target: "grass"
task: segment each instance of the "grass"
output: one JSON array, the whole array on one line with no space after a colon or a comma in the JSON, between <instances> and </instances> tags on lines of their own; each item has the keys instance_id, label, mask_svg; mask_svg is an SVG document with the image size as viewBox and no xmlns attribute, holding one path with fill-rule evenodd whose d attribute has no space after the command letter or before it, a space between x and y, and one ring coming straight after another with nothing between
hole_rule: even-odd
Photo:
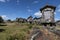
<instances>
[{"instance_id":1,"label":"grass","mask_svg":"<svg viewBox=\"0 0 60 40\"><path fill-rule=\"evenodd\" d=\"M1 32L0 33L0 40L15 40L16 37L18 40L22 40L25 39L23 40L27 39L27 38L29 35L30 31L32 28L33 24L21 23L6 23L9 25L5 26L0 26L0 29L5 29L5 31Z\"/></svg>"},{"instance_id":2,"label":"grass","mask_svg":"<svg viewBox=\"0 0 60 40\"><path fill-rule=\"evenodd\" d=\"M60 30L60 26L57 26L56 29Z\"/></svg>"},{"instance_id":3,"label":"grass","mask_svg":"<svg viewBox=\"0 0 60 40\"><path fill-rule=\"evenodd\" d=\"M21 40L28 40L30 34L33 27L37 27L41 29L39 30L42 30L42 26L34 24L21 23L7 23L7 26L0 26L0 29L5 29L5 31L1 32L0 33L0 40L16 40L14 39Z\"/></svg>"}]
</instances>

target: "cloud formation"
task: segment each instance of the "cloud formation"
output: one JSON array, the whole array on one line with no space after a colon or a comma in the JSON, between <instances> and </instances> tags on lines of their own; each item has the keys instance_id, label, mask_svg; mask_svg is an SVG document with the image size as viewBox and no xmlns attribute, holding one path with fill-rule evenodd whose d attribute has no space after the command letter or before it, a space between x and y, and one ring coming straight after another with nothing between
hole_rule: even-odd
<instances>
[{"instance_id":1,"label":"cloud formation","mask_svg":"<svg viewBox=\"0 0 60 40\"><path fill-rule=\"evenodd\" d=\"M0 2L4 2L9 1L11 0L0 0Z\"/></svg>"},{"instance_id":2,"label":"cloud formation","mask_svg":"<svg viewBox=\"0 0 60 40\"><path fill-rule=\"evenodd\" d=\"M33 1L33 4L39 3L39 1Z\"/></svg>"},{"instance_id":3,"label":"cloud formation","mask_svg":"<svg viewBox=\"0 0 60 40\"><path fill-rule=\"evenodd\" d=\"M57 12L60 12L60 9L58 9Z\"/></svg>"},{"instance_id":4,"label":"cloud formation","mask_svg":"<svg viewBox=\"0 0 60 40\"><path fill-rule=\"evenodd\" d=\"M55 21L60 20L59 18L55 18Z\"/></svg>"},{"instance_id":5,"label":"cloud formation","mask_svg":"<svg viewBox=\"0 0 60 40\"><path fill-rule=\"evenodd\" d=\"M60 3L56 8L56 10L54 14L57 15L55 19L55 21L60 20L60 16L58 16L60 13Z\"/></svg>"},{"instance_id":6,"label":"cloud formation","mask_svg":"<svg viewBox=\"0 0 60 40\"><path fill-rule=\"evenodd\" d=\"M60 4L56 7L59 8L60 8Z\"/></svg>"},{"instance_id":7,"label":"cloud formation","mask_svg":"<svg viewBox=\"0 0 60 40\"><path fill-rule=\"evenodd\" d=\"M0 2L5 2L7 0L0 0Z\"/></svg>"},{"instance_id":8,"label":"cloud formation","mask_svg":"<svg viewBox=\"0 0 60 40\"><path fill-rule=\"evenodd\" d=\"M56 12L60 12L60 5L58 5L56 11Z\"/></svg>"},{"instance_id":9,"label":"cloud formation","mask_svg":"<svg viewBox=\"0 0 60 40\"><path fill-rule=\"evenodd\" d=\"M26 11L31 12L34 10L29 9Z\"/></svg>"},{"instance_id":10,"label":"cloud formation","mask_svg":"<svg viewBox=\"0 0 60 40\"><path fill-rule=\"evenodd\" d=\"M5 15L1 15L2 18L6 20L7 19L9 18Z\"/></svg>"},{"instance_id":11,"label":"cloud formation","mask_svg":"<svg viewBox=\"0 0 60 40\"><path fill-rule=\"evenodd\" d=\"M39 11L37 12L35 12L34 15L38 17L41 17L42 13Z\"/></svg>"}]
</instances>

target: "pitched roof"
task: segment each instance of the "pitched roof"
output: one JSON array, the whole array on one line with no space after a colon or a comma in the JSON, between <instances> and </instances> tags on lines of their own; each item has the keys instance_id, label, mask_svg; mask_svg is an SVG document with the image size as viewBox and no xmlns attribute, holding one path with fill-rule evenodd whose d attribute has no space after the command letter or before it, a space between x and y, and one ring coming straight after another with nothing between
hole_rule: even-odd
<instances>
[{"instance_id":1,"label":"pitched roof","mask_svg":"<svg viewBox=\"0 0 60 40\"><path fill-rule=\"evenodd\" d=\"M30 16L26 19L32 18L34 17Z\"/></svg>"},{"instance_id":2,"label":"pitched roof","mask_svg":"<svg viewBox=\"0 0 60 40\"><path fill-rule=\"evenodd\" d=\"M36 16L34 19L41 19L42 17L37 18Z\"/></svg>"},{"instance_id":3,"label":"pitched roof","mask_svg":"<svg viewBox=\"0 0 60 40\"><path fill-rule=\"evenodd\" d=\"M50 8L54 9L55 12L56 7L51 5L46 5L39 10L41 11L46 8Z\"/></svg>"}]
</instances>

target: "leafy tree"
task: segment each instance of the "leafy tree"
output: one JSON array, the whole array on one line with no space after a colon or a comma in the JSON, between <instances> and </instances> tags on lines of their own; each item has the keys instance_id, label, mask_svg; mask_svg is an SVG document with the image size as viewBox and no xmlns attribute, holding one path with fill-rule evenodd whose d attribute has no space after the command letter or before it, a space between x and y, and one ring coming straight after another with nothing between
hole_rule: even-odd
<instances>
[{"instance_id":1,"label":"leafy tree","mask_svg":"<svg viewBox=\"0 0 60 40\"><path fill-rule=\"evenodd\" d=\"M3 23L4 21L2 17L0 15L0 23Z\"/></svg>"},{"instance_id":2,"label":"leafy tree","mask_svg":"<svg viewBox=\"0 0 60 40\"><path fill-rule=\"evenodd\" d=\"M11 22L11 19L6 20L9 22Z\"/></svg>"}]
</instances>

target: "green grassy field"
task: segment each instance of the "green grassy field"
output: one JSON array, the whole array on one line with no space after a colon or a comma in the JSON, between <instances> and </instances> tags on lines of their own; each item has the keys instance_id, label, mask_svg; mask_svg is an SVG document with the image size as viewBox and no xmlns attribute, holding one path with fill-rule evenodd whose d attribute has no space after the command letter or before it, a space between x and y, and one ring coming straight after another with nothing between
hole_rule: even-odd
<instances>
[{"instance_id":1,"label":"green grassy field","mask_svg":"<svg viewBox=\"0 0 60 40\"><path fill-rule=\"evenodd\" d=\"M0 26L0 29L4 29L6 31L0 32L0 40L16 40L14 39L23 40L27 40L31 31L32 27L35 27L36 25L34 24L21 23L7 23L7 26ZM37 25L38 26L39 28L39 25Z\"/></svg>"},{"instance_id":2,"label":"green grassy field","mask_svg":"<svg viewBox=\"0 0 60 40\"><path fill-rule=\"evenodd\" d=\"M5 31L0 32L0 40L28 40L29 38L33 27L37 27L41 29L39 30L42 30L42 26L40 25L33 24L23 23L7 23L6 22L7 26L0 26L0 29L4 29ZM58 29L60 27L55 27Z\"/></svg>"}]
</instances>

